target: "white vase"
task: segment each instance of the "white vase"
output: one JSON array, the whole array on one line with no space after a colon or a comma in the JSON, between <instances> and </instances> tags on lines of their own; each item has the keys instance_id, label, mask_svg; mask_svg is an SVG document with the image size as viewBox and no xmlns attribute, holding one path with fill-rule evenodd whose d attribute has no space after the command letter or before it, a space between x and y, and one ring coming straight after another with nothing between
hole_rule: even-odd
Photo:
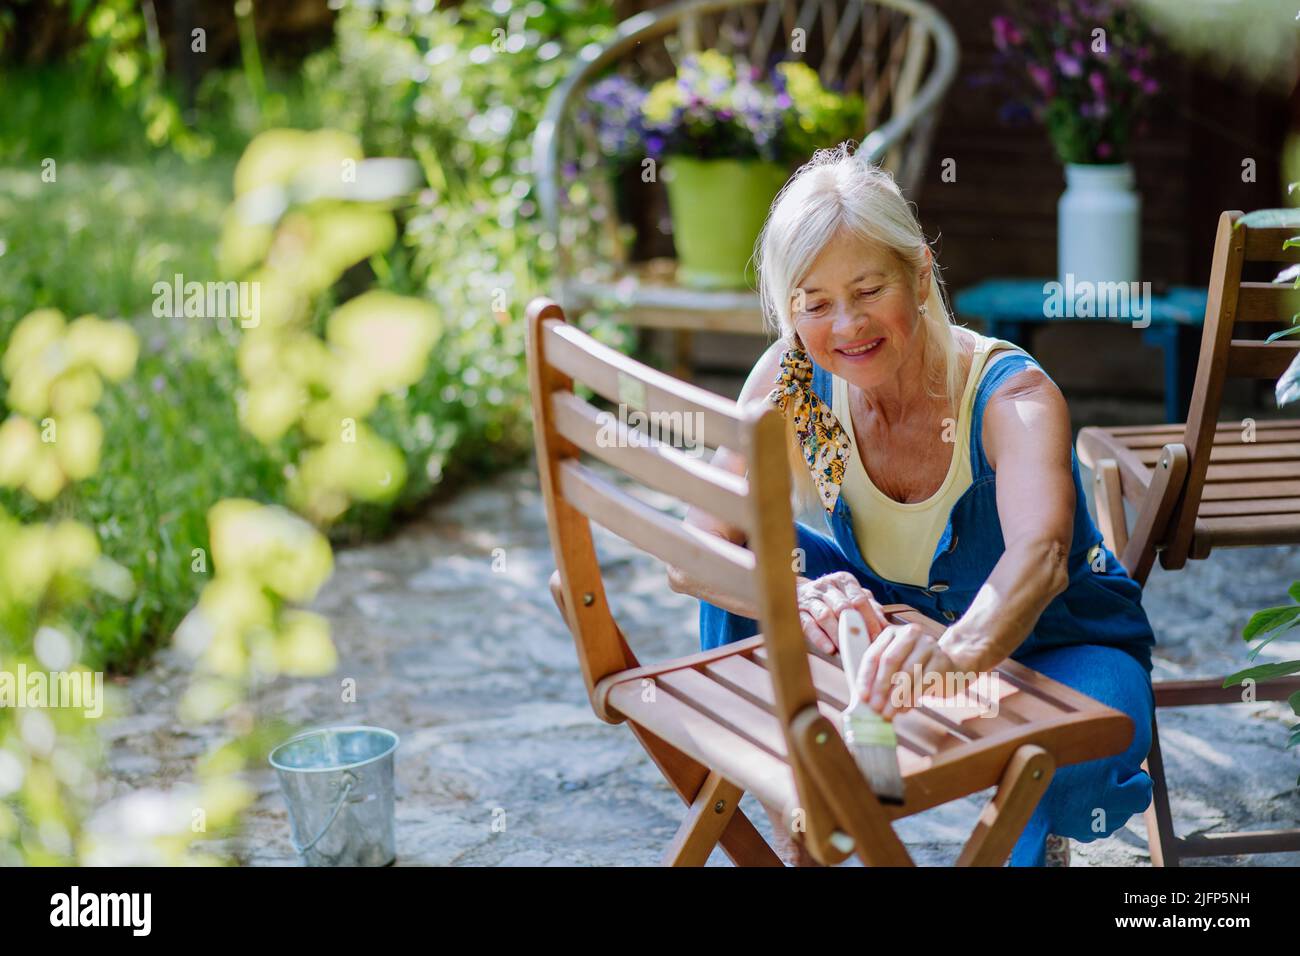
<instances>
[{"instance_id":1,"label":"white vase","mask_svg":"<svg viewBox=\"0 0 1300 956\"><path fill-rule=\"evenodd\" d=\"M1067 188L1058 201L1058 278L1064 284L1070 274L1075 282L1137 282L1139 274L1140 197L1134 188L1134 174L1130 163L1116 164L1065 164Z\"/></svg>"}]
</instances>

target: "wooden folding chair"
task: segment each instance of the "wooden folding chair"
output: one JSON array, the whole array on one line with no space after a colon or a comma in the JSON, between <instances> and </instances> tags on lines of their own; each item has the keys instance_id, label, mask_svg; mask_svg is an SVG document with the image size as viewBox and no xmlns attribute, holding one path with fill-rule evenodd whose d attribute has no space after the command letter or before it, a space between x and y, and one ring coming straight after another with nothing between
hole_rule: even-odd
<instances>
[{"instance_id":1,"label":"wooden folding chair","mask_svg":"<svg viewBox=\"0 0 1300 956\"><path fill-rule=\"evenodd\" d=\"M1205 559L1214 547L1240 547L1300 543L1300 419L1251 423L1218 421L1226 378L1278 378L1297 354L1295 340L1264 341L1236 336L1250 329L1289 324L1288 285L1241 281L1245 261L1300 262L1298 250L1282 248L1293 229L1250 228L1239 223L1240 211L1227 211L1219 219L1197 376L1186 424L1082 429L1076 442L1080 459L1093 469L1099 525L1108 546L1138 583L1144 583L1157 556L1165 569L1181 569L1189 559ZM1154 783L1153 801L1146 818L1153 865L1177 866L1180 858L1300 850L1300 829L1216 834L1185 838L1175 835L1158 737L1154 724L1147 767ZM1241 703L1240 690L1213 679L1154 683L1156 707ZM1283 700L1300 688L1300 678L1290 677L1257 684L1256 700ZM1129 530L1123 502L1136 508L1135 525Z\"/></svg>"},{"instance_id":2,"label":"wooden folding chair","mask_svg":"<svg viewBox=\"0 0 1300 956\"><path fill-rule=\"evenodd\" d=\"M555 561L552 591L573 635L590 702L601 720L628 725L689 809L663 860L669 865L702 865L718 842L736 865L780 865L780 860L737 806L745 790L779 815L819 862L836 863L855 853L868 865L912 865L912 859L892 829L891 821L996 786L957 862L963 865L1002 865L1057 768L1118 753L1132 742L1130 718L1010 660L995 670L977 707L927 706L906 710L895 719L907 800L901 805L882 805L873 795L836 729L848 695L837 658L823 655L805 641L798 622L792 556L795 545L785 429L780 413L762 402L743 407L631 360L566 323L559 305L540 297L528 307L528 356L538 463ZM762 635L720 648L649 666L639 664L612 615L593 541L592 521L657 557L758 608ZM575 379L607 400L654 415L663 427L698 421L694 434L747 457L749 478L740 477L677 449L655 426L640 434L574 393ZM628 491L628 481L693 504L748 533L745 547L692 529ZM891 605L891 620L915 621L940 633L941 626L904 605ZM617 481L583 459L596 458L623 476Z\"/></svg>"}]
</instances>

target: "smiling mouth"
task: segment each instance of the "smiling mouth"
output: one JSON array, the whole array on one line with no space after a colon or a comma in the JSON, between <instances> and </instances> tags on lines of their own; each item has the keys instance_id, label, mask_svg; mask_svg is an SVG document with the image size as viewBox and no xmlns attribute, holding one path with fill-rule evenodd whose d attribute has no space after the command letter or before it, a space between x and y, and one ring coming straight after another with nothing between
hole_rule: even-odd
<instances>
[{"instance_id":1,"label":"smiling mouth","mask_svg":"<svg viewBox=\"0 0 1300 956\"><path fill-rule=\"evenodd\" d=\"M874 339L865 341L850 347L843 347L835 350L842 354L851 357L855 357L867 354L879 348L884 341L884 337L878 337Z\"/></svg>"}]
</instances>

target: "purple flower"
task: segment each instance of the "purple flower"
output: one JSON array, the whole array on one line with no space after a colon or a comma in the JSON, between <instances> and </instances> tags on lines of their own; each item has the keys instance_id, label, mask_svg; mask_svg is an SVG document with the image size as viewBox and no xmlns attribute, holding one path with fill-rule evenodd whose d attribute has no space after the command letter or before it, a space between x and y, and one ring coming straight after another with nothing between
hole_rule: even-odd
<instances>
[{"instance_id":1,"label":"purple flower","mask_svg":"<svg viewBox=\"0 0 1300 956\"><path fill-rule=\"evenodd\" d=\"M1096 71L1089 74L1088 79L1089 84L1098 100L1103 100L1106 98L1106 89L1104 76L1099 72Z\"/></svg>"},{"instance_id":2,"label":"purple flower","mask_svg":"<svg viewBox=\"0 0 1300 956\"><path fill-rule=\"evenodd\" d=\"M1096 152L1099 159L1107 159L1111 157L1114 151L1112 146L1109 142L1104 141L1097 143Z\"/></svg>"},{"instance_id":3,"label":"purple flower","mask_svg":"<svg viewBox=\"0 0 1300 956\"><path fill-rule=\"evenodd\" d=\"M1051 73L1047 68L1037 64L1029 64L1027 68L1032 80L1045 96L1049 97L1054 94L1054 85Z\"/></svg>"},{"instance_id":4,"label":"purple flower","mask_svg":"<svg viewBox=\"0 0 1300 956\"><path fill-rule=\"evenodd\" d=\"M1147 78L1142 84L1142 89L1145 94L1149 95L1153 95L1159 91L1159 84L1155 79Z\"/></svg>"},{"instance_id":5,"label":"purple flower","mask_svg":"<svg viewBox=\"0 0 1300 956\"><path fill-rule=\"evenodd\" d=\"M1019 45L1024 37L1010 17L1004 15L994 16L991 22L995 46L1001 51L1005 51L1010 47Z\"/></svg>"},{"instance_id":6,"label":"purple flower","mask_svg":"<svg viewBox=\"0 0 1300 956\"><path fill-rule=\"evenodd\" d=\"M161 374L157 374L151 382L152 391L157 394L162 392L166 385L166 378Z\"/></svg>"},{"instance_id":7,"label":"purple flower","mask_svg":"<svg viewBox=\"0 0 1300 956\"><path fill-rule=\"evenodd\" d=\"M1078 59L1067 54L1063 51L1057 50L1055 56L1055 61L1058 69L1062 76L1069 77L1079 77L1082 73L1082 65Z\"/></svg>"}]
</instances>

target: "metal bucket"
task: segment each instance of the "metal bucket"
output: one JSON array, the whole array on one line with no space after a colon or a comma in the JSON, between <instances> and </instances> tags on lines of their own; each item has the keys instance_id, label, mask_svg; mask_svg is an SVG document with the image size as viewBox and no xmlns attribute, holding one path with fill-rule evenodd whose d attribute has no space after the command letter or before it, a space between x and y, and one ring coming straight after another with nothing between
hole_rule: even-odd
<instances>
[{"instance_id":1,"label":"metal bucket","mask_svg":"<svg viewBox=\"0 0 1300 956\"><path fill-rule=\"evenodd\" d=\"M277 772L289 812L292 843L305 866L384 866L395 862L394 755L400 739L389 730L362 725L318 729L300 734L274 748L268 759Z\"/></svg>"}]
</instances>

